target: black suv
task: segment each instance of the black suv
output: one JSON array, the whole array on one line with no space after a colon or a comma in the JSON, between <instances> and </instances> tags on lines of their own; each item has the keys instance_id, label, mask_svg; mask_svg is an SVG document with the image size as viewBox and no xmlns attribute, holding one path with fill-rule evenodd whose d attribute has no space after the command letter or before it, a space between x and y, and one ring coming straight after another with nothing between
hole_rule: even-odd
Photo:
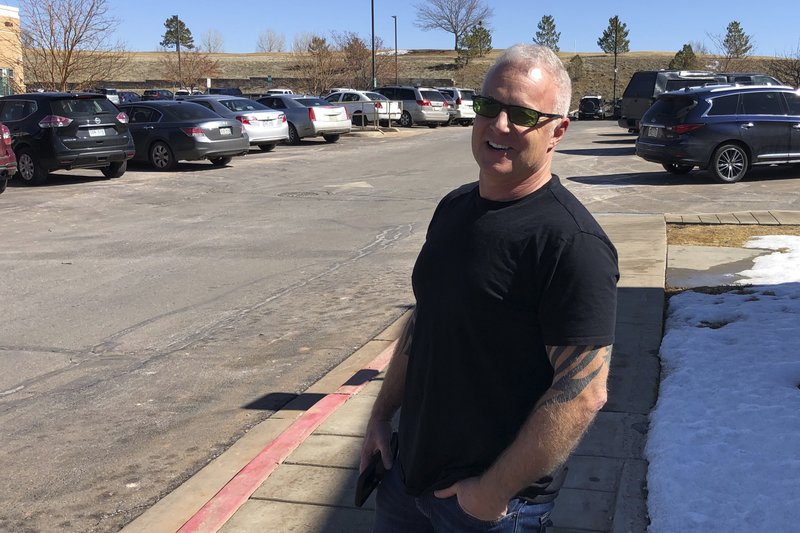
<instances>
[{"instance_id":1,"label":"black suv","mask_svg":"<svg viewBox=\"0 0 800 533\"><path fill-rule=\"evenodd\" d=\"M90 93L50 93L45 92L13 95L0 98L0 120L9 128L13 140L12 145L18 161L18 177L28 184L37 184L46 181L49 172L59 169L99 168L107 178L115 178L123 175L127 167L127 160L134 156L134 144L128 128L128 117L103 95Z\"/></svg>"},{"instance_id":2,"label":"black suv","mask_svg":"<svg viewBox=\"0 0 800 533\"><path fill-rule=\"evenodd\" d=\"M668 171L675 174L686 174L696 166L710 171L717 180L727 183L739 182L753 165L767 165L779 163L800 163L800 91L787 86L711 86L663 93L641 119L639 136L636 142L636 154L646 160L659 163Z\"/></svg>"},{"instance_id":3,"label":"black suv","mask_svg":"<svg viewBox=\"0 0 800 533\"><path fill-rule=\"evenodd\" d=\"M605 119L606 115L606 105L602 96L598 95L588 95L581 98L578 109L578 120L585 120L590 118L595 119Z\"/></svg>"}]
</instances>

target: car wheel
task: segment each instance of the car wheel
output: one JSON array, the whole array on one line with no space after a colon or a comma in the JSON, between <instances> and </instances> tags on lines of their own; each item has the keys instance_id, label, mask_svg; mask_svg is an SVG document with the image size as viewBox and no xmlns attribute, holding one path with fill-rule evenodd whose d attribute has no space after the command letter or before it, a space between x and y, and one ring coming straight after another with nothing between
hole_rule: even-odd
<instances>
[{"instance_id":1,"label":"car wheel","mask_svg":"<svg viewBox=\"0 0 800 533\"><path fill-rule=\"evenodd\" d=\"M438 123L430 123L429 122L428 127L432 129L437 128L438 128L440 124Z\"/></svg>"},{"instance_id":2,"label":"car wheel","mask_svg":"<svg viewBox=\"0 0 800 533\"><path fill-rule=\"evenodd\" d=\"M404 110L399 120L399 122L400 126L405 127L410 127L413 125L413 121L411 116L409 112Z\"/></svg>"},{"instance_id":3,"label":"car wheel","mask_svg":"<svg viewBox=\"0 0 800 533\"><path fill-rule=\"evenodd\" d=\"M365 126L369 123L368 122L364 114L362 113L355 113L352 118L352 122L354 125L361 126Z\"/></svg>"},{"instance_id":4,"label":"car wheel","mask_svg":"<svg viewBox=\"0 0 800 533\"><path fill-rule=\"evenodd\" d=\"M127 161L123 161L121 162L113 163L106 167L102 169L102 174L108 179L112 179L121 177L126 171L127 167Z\"/></svg>"},{"instance_id":5,"label":"car wheel","mask_svg":"<svg viewBox=\"0 0 800 533\"><path fill-rule=\"evenodd\" d=\"M302 141L294 125L289 122L289 143L293 145L298 145Z\"/></svg>"},{"instance_id":6,"label":"car wheel","mask_svg":"<svg viewBox=\"0 0 800 533\"><path fill-rule=\"evenodd\" d=\"M233 157L227 156L223 157L215 157L209 158L209 161L215 166L216 166L220 167L225 166L231 162Z\"/></svg>"},{"instance_id":7,"label":"car wheel","mask_svg":"<svg viewBox=\"0 0 800 533\"><path fill-rule=\"evenodd\" d=\"M672 174L681 175L687 174L692 171L695 166L691 165L672 163L665 163L661 166L668 172Z\"/></svg>"},{"instance_id":8,"label":"car wheel","mask_svg":"<svg viewBox=\"0 0 800 533\"><path fill-rule=\"evenodd\" d=\"M25 148L20 150L17 156L18 171L17 176L22 179L26 185L37 185L43 183L47 180L47 171L43 168L38 160L34 157L29 149Z\"/></svg>"},{"instance_id":9,"label":"car wheel","mask_svg":"<svg viewBox=\"0 0 800 533\"><path fill-rule=\"evenodd\" d=\"M742 179L748 170L749 161L748 156L745 150L742 146L735 144L724 144L715 151L712 157L711 169L713 174L716 179L724 183L734 183Z\"/></svg>"},{"instance_id":10,"label":"car wheel","mask_svg":"<svg viewBox=\"0 0 800 533\"><path fill-rule=\"evenodd\" d=\"M175 167L177 162L175 159L171 149L166 143L159 141L151 146L149 153L149 160L151 164L156 170L163 171L171 170Z\"/></svg>"},{"instance_id":11,"label":"car wheel","mask_svg":"<svg viewBox=\"0 0 800 533\"><path fill-rule=\"evenodd\" d=\"M262 144L258 145L259 149L264 152L269 152L273 150L277 144L273 143L269 143L271 144Z\"/></svg>"},{"instance_id":12,"label":"car wheel","mask_svg":"<svg viewBox=\"0 0 800 533\"><path fill-rule=\"evenodd\" d=\"M472 121L470 120L464 120L460 123L462 127L466 127L471 125L472 123Z\"/></svg>"},{"instance_id":13,"label":"car wheel","mask_svg":"<svg viewBox=\"0 0 800 533\"><path fill-rule=\"evenodd\" d=\"M340 138L340 134L324 134L323 136L324 140L328 143L336 143Z\"/></svg>"}]
</instances>

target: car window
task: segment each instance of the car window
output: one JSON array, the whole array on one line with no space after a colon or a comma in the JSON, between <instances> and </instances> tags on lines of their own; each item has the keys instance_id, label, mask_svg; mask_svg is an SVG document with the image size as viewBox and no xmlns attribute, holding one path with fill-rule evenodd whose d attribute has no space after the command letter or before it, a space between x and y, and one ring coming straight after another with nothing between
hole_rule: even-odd
<instances>
[{"instance_id":1,"label":"car window","mask_svg":"<svg viewBox=\"0 0 800 533\"><path fill-rule=\"evenodd\" d=\"M791 115L796 115L800 116L800 94L796 93L797 92L792 93L784 93L786 97L790 116Z\"/></svg>"},{"instance_id":2,"label":"car window","mask_svg":"<svg viewBox=\"0 0 800 533\"><path fill-rule=\"evenodd\" d=\"M681 121L697 103L696 99L686 96L673 96L663 96L657 99L647 112L648 118L652 118L657 122L670 122Z\"/></svg>"},{"instance_id":3,"label":"car window","mask_svg":"<svg viewBox=\"0 0 800 533\"><path fill-rule=\"evenodd\" d=\"M360 97L358 94L354 93L344 93L343 96L342 101L345 102L356 102L360 101Z\"/></svg>"},{"instance_id":4,"label":"car window","mask_svg":"<svg viewBox=\"0 0 800 533\"><path fill-rule=\"evenodd\" d=\"M731 115L737 114L737 110L739 95L734 94L713 98L711 101L711 109L706 113L710 116Z\"/></svg>"},{"instance_id":5,"label":"car window","mask_svg":"<svg viewBox=\"0 0 800 533\"><path fill-rule=\"evenodd\" d=\"M443 101L444 99L443 94L438 91L424 90L420 92L423 98L434 101Z\"/></svg>"},{"instance_id":6,"label":"car window","mask_svg":"<svg viewBox=\"0 0 800 533\"><path fill-rule=\"evenodd\" d=\"M388 99L387 97L379 93L373 92L366 92L365 95L367 97L371 100L376 100L387 101Z\"/></svg>"},{"instance_id":7,"label":"car window","mask_svg":"<svg viewBox=\"0 0 800 533\"><path fill-rule=\"evenodd\" d=\"M205 107L213 111L213 106L210 101L198 100L193 100L193 103L196 103Z\"/></svg>"},{"instance_id":8,"label":"car window","mask_svg":"<svg viewBox=\"0 0 800 533\"><path fill-rule=\"evenodd\" d=\"M470 101L473 100L474 92L475 91L467 90L460 90L462 100L466 100Z\"/></svg>"},{"instance_id":9,"label":"car window","mask_svg":"<svg viewBox=\"0 0 800 533\"><path fill-rule=\"evenodd\" d=\"M124 110L129 117L130 123L139 123L156 122L161 118L161 114L151 108L141 107L132 107Z\"/></svg>"},{"instance_id":10,"label":"car window","mask_svg":"<svg viewBox=\"0 0 800 533\"><path fill-rule=\"evenodd\" d=\"M454 95L454 91L452 90L442 89L438 89L438 90L440 93L448 95L448 96L453 97Z\"/></svg>"},{"instance_id":11,"label":"car window","mask_svg":"<svg viewBox=\"0 0 800 533\"><path fill-rule=\"evenodd\" d=\"M34 113L38 108L36 102L32 101L6 100L0 113L0 122L20 120Z\"/></svg>"},{"instance_id":12,"label":"car window","mask_svg":"<svg viewBox=\"0 0 800 533\"><path fill-rule=\"evenodd\" d=\"M402 100L417 100L414 90L410 89L397 89L397 99Z\"/></svg>"},{"instance_id":13,"label":"car window","mask_svg":"<svg viewBox=\"0 0 800 533\"><path fill-rule=\"evenodd\" d=\"M220 103L232 111L236 112L260 110L267 110L266 106L255 101L243 98L235 99L221 100Z\"/></svg>"},{"instance_id":14,"label":"car window","mask_svg":"<svg viewBox=\"0 0 800 533\"><path fill-rule=\"evenodd\" d=\"M759 93L748 93L742 94L742 106L744 114L753 115L783 115L783 111L779 99L779 93L775 92L761 92Z\"/></svg>"},{"instance_id":15,"label":"car window","mask_svg":"<svg viewBox=\"0 0 800 533\"><path fill-rule=\"evenodd\" d=\"M83 114L117 113L117 108L106 98L70 98L66 99L57 99L50 102L53 114L65 116L69 116Z\"/></svg>"},{"instance_id":16,"label":"car window","mask_svg":"<svg viewBox=\"0 0 800 533\"><path fill-rule=\"evenodd\" d=\"M170 105L164 108L166 110L178 120L207 119L220 119L219 115L208 109L202 106L191 103L182 104L176 101L174 105Z\"/></svg>"},{"instance_id":17,"label":"car window","mask_svg":"<svg viewBox=\"0 0 800 533\"><path fill-rule=\"evenodd\" d=\"M624 97L652 97L654 93L654 90L657 73L653 72L636 72L632 77L623 94Z\"/></svg>"},{"instance_id":18,"label":"car window","mask_svg":"<svg viewBox=\"0 0 800 533\"><path fill-rule=\"evenodd\" d=\"M302 98L300 99L296 99L296 101L307 107L329 106L330 102L320 98Z\"/></svg>"},{"instance_id":19,"label":"car window","mask_svg":"<svg viewBox=\"0 0 800 533\"><path fill-rule=\"evenodd\" d=\"M326 100L330 102L338 102L341 96L342 96L341 93L334 93L325 97Z\"/></svg>"},{"instance_id":20,"label":"car window","mask_svg":"<svg viewBox=\"0 0 800 533\"><path fill-rule=\"evenodd\" d=\"M674 79L666 81L665 92L674 91L689 87L699 87L706 84L717 83L713 78L695 78L693 79Z\"/></svg>"}]
</instances>

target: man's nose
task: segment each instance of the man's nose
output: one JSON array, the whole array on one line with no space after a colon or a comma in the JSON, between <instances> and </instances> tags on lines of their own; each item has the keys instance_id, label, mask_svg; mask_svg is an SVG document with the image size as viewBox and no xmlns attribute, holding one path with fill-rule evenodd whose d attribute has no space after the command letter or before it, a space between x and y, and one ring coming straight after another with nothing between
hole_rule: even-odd
<instances>
[{"instance_id":1,"label":"man's nose","mask_svg":"<svg viewBox=\"0 0 800 533\"><path fill-rule=\"evenodd\" d=\"M490 120L492 121L491 126L495 129L499 131L509 131L511 128L511 122L505 109L501 109L497 116Z\"/></svg>"}]
</instances>

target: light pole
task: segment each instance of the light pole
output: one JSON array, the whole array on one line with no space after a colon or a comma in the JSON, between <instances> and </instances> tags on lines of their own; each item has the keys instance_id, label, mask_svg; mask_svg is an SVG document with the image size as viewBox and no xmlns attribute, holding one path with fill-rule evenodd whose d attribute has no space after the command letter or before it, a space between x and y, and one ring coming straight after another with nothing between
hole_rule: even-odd
<instances>
[{"instance_id":1,"label":"light pole","mask_svg":"<svg viewBox=\"0 0 800 533\"><path fill-rule=\"evenodd\" d=\"M374 0L371 0L371 27L372 55L372 88L375 88L377 84L375 69L375 41L374 18Z\"/></svg>"},{"instance_id":2,"label":"light pole","mask_svg":"<svg viewBox=\"0 0 800 533\"><path fill-rule=\"evenodd\" d=\"M391 15L394 20L394 34L395 56L395 84L399 86L398 61L398 57L397 34L397 15Z\"/></svg>"}]
</instances>

